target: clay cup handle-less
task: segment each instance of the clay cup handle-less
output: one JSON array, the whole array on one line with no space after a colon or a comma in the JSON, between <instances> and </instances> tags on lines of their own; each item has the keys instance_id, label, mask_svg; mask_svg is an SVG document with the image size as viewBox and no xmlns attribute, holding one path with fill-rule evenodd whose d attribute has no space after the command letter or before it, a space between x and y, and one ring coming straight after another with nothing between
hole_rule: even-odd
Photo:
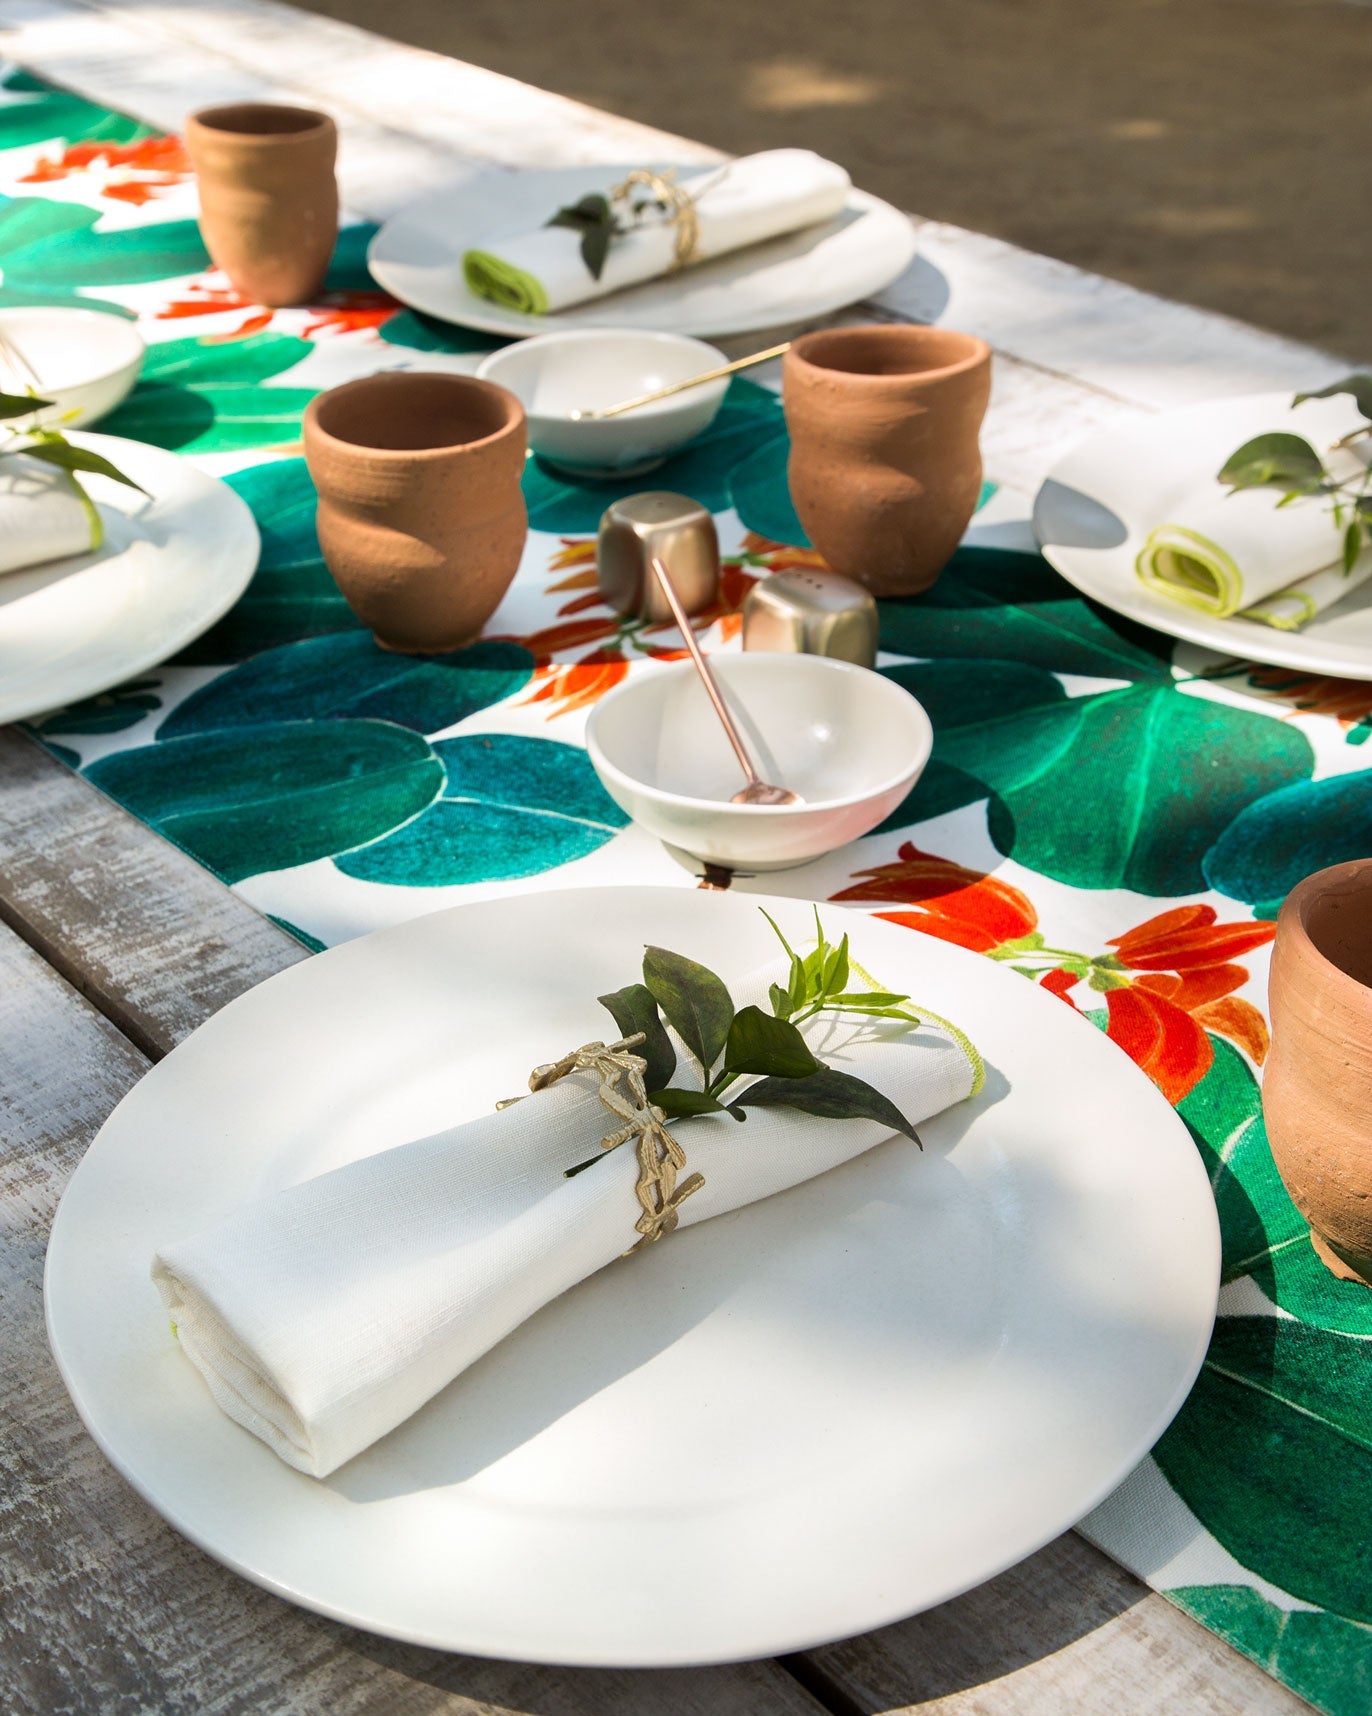
<instances>
[{"instance_id":1,"label":"clay cup handle-less","mask_svg":"<svg viewBox=\"0 0 1372 1716\"><path fill-rule=\"evenodd\" d=\"M268 103L244 103L203 109L188 120L184 138L198 177L201 234L211 258L243 296L271 308L310 303L322 285L336 244L339 206L335 174L337 135L333 119L315 110Z\"/></svg>"},{"instance_id":2,"label":"clay cup handle-less","mask_svg":"<svg viewBox=\"0 0 1372 1716\"><path fill-rule=\"evenodd\" d=\"M791 442L788 476L794 507L810 538L831 569L862 583L876 596L909 595L930 587L957 547L980 498L982 470L978 438L990 391L990 348L975 337L941 328L881 325L815 331L794 342L783 363L783 401Z\"/></svg>"},{"instance_id":3,"label":"clay cup handle-less","mask_svg":"<svg viewBox=\"0 0 1372 1716\"><path fill-rule=\"evenodd\" d=\"M382 646L405 654L445 653L473 642L500 603L519 566L528 527L521 482L527 446L525 412L513 394L493 383L459 375L407 371L379 373L335 388L313 399L304 418L305 458L319 494L317 529L324 558L346 600Z\"/></svg>"},{"instance_id":4,"label":"clay cup handle-less","mask_svg":"<svg viewBox=\"0 0 1372 1716\"><path fill-rule=\"evenodd\" d=\"M1342 863L1308 877L1289 894L1279 916L1269 984L1272 1044L1263 1077L1263 1112L1274 1161L1294 1203L1311 1225L1311 1244L1326 1266L1338 1277L1372 1285L1372 861Z\"/></svg>"}]
</instances>

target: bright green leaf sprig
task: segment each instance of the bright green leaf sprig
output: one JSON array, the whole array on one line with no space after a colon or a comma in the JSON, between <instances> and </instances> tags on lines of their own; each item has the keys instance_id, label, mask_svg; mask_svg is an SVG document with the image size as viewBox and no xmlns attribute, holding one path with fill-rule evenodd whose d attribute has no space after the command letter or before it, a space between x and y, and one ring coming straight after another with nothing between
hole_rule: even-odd
<instances>
[{"instance_id":1,"label":"bright green leaf sprig","mask_svg":"<svg viewBox=\"0 0 1372 1716\"><path fill-rule=\"evenodd\" d=\"M795 952L770 916L764 913L792 962L787 985L770 987L771 1013L753 1004L736 1009L725 983L705 966L673 951L651 946L644 951L643 980L600 998L624 1038L641 1032L648 1097L670 1120L723 1112L742 1122L751 1106L784 1106L824 1118L874 1120L920 1143L916 1130L895 1104L861 1077L825 1066L814 1054L797 1026L824 1010L919 1025L921 1018L903 1006L909 997L878 990L849 990L852 972L847 935L836 947L827 941L816 912L816 946L804 957ZM667 1026L673 1029L701 1070L703 1089L673 1085L679 1060ZM600 1159L599 1155L567 1171L574 1175Z\"/></svg>"},{"instance_id":2,"label":"bright green leaf sprig","mask_svg":"<svg viewBox=\"0 0 1372 1716\"><path fill-rule=\"evenodd\" d=\"M0 392L0 428L10 439L0 449L0 458L22 455L50 464L66 472L77 494L88 508L93 506L76 473L101 475L146 494L146 490L102 456L88 449L75 447L60 430L35 426L15 427L12 420L32 415L54 403L37 397L31 390L26 396Z\"/></svg>"},{"instance_id":3,"label":"bright green leaf sprig","mask_svg":"<svg viewBox=\"0 0 1372 1716\"><path fill-rule=\"evenodd\" d=\"M1360 474L1342 479L1333 474L1317 449L1304 437L1288 432L1271 432L1251 439L1232 454L1218 474L1218 480L1234 491L1267 486L1283 491L1278 508L1312 497L1327 496L1336 525L1343 529L1342 562L1345 575L1352 571L1365 541L1372 541L1372 464L1364 467ZM1372 374L1353 374L1318 391L1296 394L1292 404L1346 393L1352 396L1360 414L1369 421L1340 439L1329 451L1342 451L1372 435Z\"/></svg>"}]
</instances>

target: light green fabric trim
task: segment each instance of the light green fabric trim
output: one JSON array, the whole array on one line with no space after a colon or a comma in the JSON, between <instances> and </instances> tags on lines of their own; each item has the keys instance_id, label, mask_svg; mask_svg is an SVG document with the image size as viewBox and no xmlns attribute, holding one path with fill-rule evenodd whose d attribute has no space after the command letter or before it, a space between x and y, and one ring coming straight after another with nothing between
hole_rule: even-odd
<instances>
[{"instance_id":1,"label":"light green fabric trim","mask_svg":"<svg viewBox=\"0 0 1372 1716\"><path fill-rule=\"evenodd\" d=\"M475 294L516 312L539 315L547 314L548 304L545 288L536 277L512 265L493 253L471 249L465 253L463 260L464 278L469 289Z\"/></svg>"},{"instance_id":2,"label":"light green fabric trim","mask_svg":"<svg viewBox=\"0 0 1372 1716\"><path fill-rule=\"evenodd\" d=\"M1266 624L1276 629L1287 632L1297 631L1315 617L1318 610L1314 600L1292 588L1269 597L1263 602L1241 612L1240 617ZM1279 611L1274 605L1280 602L1291 605L1284 611Z\"/></svg>"},{"instance_id":3,"label":"light green fabric trim","mask_svg":"<svg viewBox=\"0 0 1372 1716\"><path fill-rule=\"evenodd\" d=\"M912 999L910 1006L923 1022L930 1022L945 1030L969 1061L973 1071L973 1081L969 1096L977 1096L984 1087L986 1074L984 1061L968 1036L957 1025ZM872 990L886 990L888 986L878 980L856 960L851 960L850 971L856 975Z\"/></svg>"},{"instance_id":4,"label":"light green fabric trim","mask_svg":"<svg viewBox=\"0 0 1372 1716\"><path fill-rule=\"evenodd\" d=\"M1211 540L1182 526L1163 524L1150 533L1136 561L1136 572L1142 582L1157 593L1213 617L1230 617L1239 611L1243 597L1242 573L1231 557Z\"/></svg>"}]
</instances>

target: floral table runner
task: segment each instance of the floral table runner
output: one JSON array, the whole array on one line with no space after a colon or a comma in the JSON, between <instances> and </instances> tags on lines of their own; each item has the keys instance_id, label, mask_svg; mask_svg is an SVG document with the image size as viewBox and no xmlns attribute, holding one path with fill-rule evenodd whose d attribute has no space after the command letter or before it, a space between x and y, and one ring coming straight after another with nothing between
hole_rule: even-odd
<instances>
[{"instance_id":1,"label":"floral table runner","mask_svg":"<svg viewBox=\"0 0 1372 1716\"><path fill-rule=\"evenodd\" d=\"M990 492L967 544L927 597L883 606L883 671L920 697L936 725L934 760L908 800L869 838L801 870L731 884L850 902L1007 964L1104 1028L1177 1105L1210 1169L1223 1229L1225 1282L1212 1350L1189 1401L1149 1458L1083 1526L1109 1552L1330 1716L1367 1716L1372 1700L1372 1295L1325 1274L1274 1171L1262 1127L1257 1080L1268 1042L1262 1004L1274 915L1289 885L1312 868L1372 851L1372 686L1222 663L1087 605L1031 549L1024 498ZM364 270L368 227L347 227L318 306L274 313L241 299L209 266L195 226L194 187L180 142L12 69L0 84L0 304L98 302L136 315L150 348L142 382L100 430L175 449L232 484L256 514L264 548L253 584L222 622L156 673L33 723L49 748L315 948L454 902L543 887L714 883L632 827L600 788L580 742L587 709L612 685L684 653L674 632L619 619L598 601L592 535L613 488L573 486L531 463L525 480L532 532L518 578L481 643L445 658L404 659L378 651L341 599L318 553L312 489L298 446L301 413L316 390L384 366L472 369L491 342L417 318L377 291ZM650 478L715 510L726 561L718 605L698 621L711 649L735 646L742 596L770 570L816 564L787 498L785 424L771 392L738 380L708 436Z\"/></svg>"}]
</instances>

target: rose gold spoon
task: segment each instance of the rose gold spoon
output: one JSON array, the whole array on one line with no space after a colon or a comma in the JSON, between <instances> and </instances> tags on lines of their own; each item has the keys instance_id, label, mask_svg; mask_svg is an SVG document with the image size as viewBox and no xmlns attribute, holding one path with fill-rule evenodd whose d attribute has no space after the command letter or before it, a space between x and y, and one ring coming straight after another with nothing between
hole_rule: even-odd
<instances>
[{"instance_id":1,"label":"rose gold spoon","mask_svg":"<svg viewBox=\"0 0 1372 1716\"><path fill-rule=\"evenodd\" d=\"M708 695L747 779L747 785L732 796L730 802L755 805L782 806L801 802L799 795L789 789L764 782L759 776L726 705L717 682L700 647L670 576L662 560L657 556L651 556L651 564Z\"/></svg>"}]
</instances>

